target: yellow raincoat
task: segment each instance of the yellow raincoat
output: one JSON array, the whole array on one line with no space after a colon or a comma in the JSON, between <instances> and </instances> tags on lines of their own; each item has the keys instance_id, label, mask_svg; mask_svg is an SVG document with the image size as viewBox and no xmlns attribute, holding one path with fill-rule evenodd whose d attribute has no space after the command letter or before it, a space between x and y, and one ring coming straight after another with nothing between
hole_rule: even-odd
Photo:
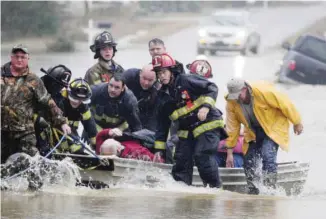
<instances>
[{"instance_id":1,"label":"yellow raincoat","mask_svg":"<svg viewBox=\"0 0 326 219\"><path fill-rule=\"evenodd\" d=\"M301 123L301 117L294 105L286 95L280 92L271 84L264 82L259 82L255 83L248 83L252 89L253 103L253 109L255 116L267 135L280 146L283 150L288 151L289 139L289 121L295 125ZM236 145L240 130L241 123L245 126L244 133L244 138L243 153L246 154L248 147L248 143L256 139L254 132L249 127L249 125L245 118L240 105L236 100L227 100L227 95L225 98L227 102L226 109L226 129L229 136L226 142L227 147L232 148Z\"/></svg>"}]
</instances>

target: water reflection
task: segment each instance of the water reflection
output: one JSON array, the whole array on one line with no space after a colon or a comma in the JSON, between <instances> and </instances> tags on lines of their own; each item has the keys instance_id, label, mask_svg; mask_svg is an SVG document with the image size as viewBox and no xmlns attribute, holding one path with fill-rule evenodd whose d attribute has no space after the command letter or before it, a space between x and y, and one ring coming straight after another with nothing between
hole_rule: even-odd
<instances>
[{"instance_id":1,"label":"water reflection","mask_svg":"<svg viewBox=\"0 0 326 219\"><path fill-rule=\"evenodd\" d=\"M221 195L207 194L193 194L189 193L175 194L167 192L144 191L130 191L114 190L94 191L78 191L78 188L75 195L70 195L41 192L33 194L31 193L13 193L3 192L1 203L3 218L33 218L37 219L54 218L76 218L80 219L93 218L192 218L261 218L265 217L272 218L276 218L276 200L269 200L248 198L244 199L245 196L226 193Z\"/></svg>"}]
</instances>

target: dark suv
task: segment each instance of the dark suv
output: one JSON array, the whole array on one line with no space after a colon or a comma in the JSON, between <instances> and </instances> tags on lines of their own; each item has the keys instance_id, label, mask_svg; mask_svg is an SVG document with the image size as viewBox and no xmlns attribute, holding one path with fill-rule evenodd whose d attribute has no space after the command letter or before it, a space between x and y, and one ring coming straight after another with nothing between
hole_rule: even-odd
<instances>
[{"instance_id":1,"label":"dark suv","mask_svg":"<svg viewBox=\"0 0 326 219\"><path fill-rule=\"evenodd\" d=\"M293 46L286 42L281 46L288 51L284 57L281 67L279 71L279 82L287 83L290 82L297 82L309 84L326 84L326 37L318 36L307 34L299 37L296 41Z\"/></svg>"}]
</instances>

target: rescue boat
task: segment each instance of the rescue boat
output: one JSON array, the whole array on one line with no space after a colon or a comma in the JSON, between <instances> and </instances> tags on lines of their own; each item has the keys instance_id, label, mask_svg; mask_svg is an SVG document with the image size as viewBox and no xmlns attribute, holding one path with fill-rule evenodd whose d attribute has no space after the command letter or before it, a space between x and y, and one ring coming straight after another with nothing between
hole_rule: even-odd
<instances>
[{"instance_id":1,"label":"rescue boat","mask_svg":"<svg viewBox=\"0 0 326 219\"><path fill-rule=\"evenodd\" d=\"M172 165L138 160L120 158L115 156L100 156L97 158L91 155L85 155L65 154L55 153L54 158L60 160L66 157L70 157L73 161L80 169L81 178L82 182L87 184L98 183L102 186L108 186L117 183L125 177L132 177L132 174L137 174L141 171L146 171L150 168L152 170L167 174L168 175L172 169ZM297 195L302 192L308 175L310 164L303 162L295 161L291 162L278 163L278 187L284 190L287 195ZM221 179L223 183L223 189L235 192L246 193L247 189L247 184L243 168L219 168ZM193 176L193 186L204 186L196 167L194 167ZM154 176L149 173L146 177L146 181L149 183L156 183L160 181L154 174Z\"/></svg>"}]
</instances>

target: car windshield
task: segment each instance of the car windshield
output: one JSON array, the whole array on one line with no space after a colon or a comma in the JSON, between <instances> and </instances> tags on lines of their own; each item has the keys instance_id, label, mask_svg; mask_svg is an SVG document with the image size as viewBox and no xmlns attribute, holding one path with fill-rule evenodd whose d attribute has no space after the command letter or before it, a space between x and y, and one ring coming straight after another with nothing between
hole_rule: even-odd
<instances>
[{"instance_id":1,"label":"car windshield","mask_svg":"<svg viewBox=\"0 0 326 219\"><path fill-rule=\"evenodd\" d=\"M299 48L297 48L298 51L306 55L314 58L321 61L326 63L326 42L322 40L317 39L312 37L308 37Z\"/></svg>"},{"instance_id":2,"label":"car windshield","mask_svg":"<svg viewBox=\"0 0 326 219\"><path fill-rule=\"evenodd\" d=\"M216 15L218 16L213 16L204 20L203 24L208 26L209 25L216 26L214 25L223 26L244 26L245 22L245 20L243 16L239 16L223 15Z\"/></svg>"}]
</instances>

